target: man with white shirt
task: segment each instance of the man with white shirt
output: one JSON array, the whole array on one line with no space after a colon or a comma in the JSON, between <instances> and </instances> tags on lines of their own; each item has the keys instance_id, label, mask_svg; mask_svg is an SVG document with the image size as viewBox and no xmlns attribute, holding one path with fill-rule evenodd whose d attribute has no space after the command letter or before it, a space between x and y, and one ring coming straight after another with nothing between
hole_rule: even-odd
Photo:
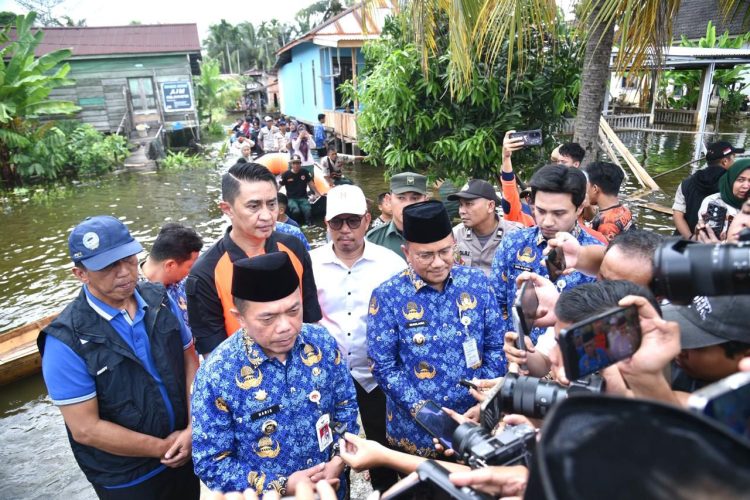
<instances>
[{"instance_id":1,"label":"man with white shirt","mask_svg":"<svg viewBox=\"0 0 750 500\"><path fill-rule=\"evenodd\" d=\"M329 243L310 252L318 293L318 298L323 314L320 322L334 337L354 379L363 425L368 438L385 444L385 396L375 381L370 371L367 358L366 321L371 293L378 286L393 275L406 269L406 262L393 252L364 239L371 220L364 194L359 187L352 185L339 185L330 190L327 195L327 207L325 219L330 236ZM398 479L393 471L384 468L370 471L373 488L383 491Z\"/></svg>"}]
</instances>

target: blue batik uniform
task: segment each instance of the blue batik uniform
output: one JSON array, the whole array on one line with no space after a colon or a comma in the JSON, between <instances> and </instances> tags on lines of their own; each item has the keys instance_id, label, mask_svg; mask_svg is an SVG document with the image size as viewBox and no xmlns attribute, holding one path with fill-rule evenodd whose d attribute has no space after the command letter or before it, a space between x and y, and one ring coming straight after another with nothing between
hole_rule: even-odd
<instances>
[{"instance_id":1,"label":"blue batik uniform","mask_svg":"<svg viewBox=\"0 0 750 500\"><path fill-rule=\"evenodd\" d=\"M275 231L282 233L288 234L294 236L300 240L308 251L309 252L311 248L308 241L306 237L300 228L290 223L276 222L275 227Z\"/></svg>"},{"instance_id":2,"label":"blue batik uniform","mask_svg":"<svg viewBox=\"0 0 750 500\"><path fill-rule=\"evenodd\" d=\"M431 436L413 419L417 410L426 399L462 413L477 403L467 389L458 383L461 378L494 378L505 374L506 363L502 347L503 339L500 329L500 318L488 280L480 270L456 265L452 269L441 293L421 280L411 268L393 277L374 290L370 302L367 328L368 352L374 377L387 396L387 415L386 430L389 443L409 453L425 456L436 456ZM464 342L475 339L479 359L478 364L468 367L464 351Z\"/></svg>"},{"instance_id":3,"label":"blue batik uniform","mask_svg":"<svg viewBox=\"0 0 750 500\"><path fill-rule=\"evenodd\" d=\"M530 227L508 233L501 242L495 254L491 268L490 281L497 297L497 303L502 315L503 325L501 331L505 332L514 330L510 313L516 295L516 278L524 271L532 272L548 278L549 274L544 259L543 252L547 245L547 241L544 237L539 227ZM566 276L561 276L555 284L560 292L585 283L592 282L596 279L576 271ZM601 245L602 243L576 225L573 234L581 245ZM541 328L533 328L530 337L534 343L545 330Z\"/></svg>"},{"instance_id":4,"label":"blue batik uniform","mask_svg":"<svg viewBox=\"0 0 750 500\"><path fill-rule=\"evenodd\" d=\"M346 425L349 432L358 433L356 391L332 336L322 327L305 323L284 363L266 356L260 347L251 341L246 343L241 332L231 336L219 345L200 368L196 376L192 401L193 429L193 458L197 475L211 490L234 491L253 489L260 495L264 490L279 490L291 473L331 460L333 445L320 451L316 423L324 415L329 415L332 428L337 421ZM345 479L342 474L340 494L346 491Z\"/></svg>"}]
</instances>

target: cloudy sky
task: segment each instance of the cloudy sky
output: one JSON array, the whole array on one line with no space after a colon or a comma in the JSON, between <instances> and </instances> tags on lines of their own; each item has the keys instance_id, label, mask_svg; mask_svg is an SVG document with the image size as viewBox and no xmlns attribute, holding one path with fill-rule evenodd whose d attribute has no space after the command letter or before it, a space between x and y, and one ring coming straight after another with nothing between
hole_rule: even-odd
<instances>
[{"instance_id":1,"label":"cloudy sky","mask_svg":"<svg viewBox=\"0 0 750 500\"><path fill-rule=\"evenodd\" d=\"M209 25L218 23L222 18L233 24L248 20L256 25L275 18L282 22L293 22L295 13L314 2L314 0L245 0L237 2L230 2L219 0L187 0L183 1L167 0L65 0L55 12L59 15L69 15L73 20L86 19L87 26L106 26L127 24L131 21L139 21L143 24L172 23L197 23L201 39L205 36ZM19 13L25 11L13 0L0 0L0 11L11 11Z\"/></svg>"}]
</instances>

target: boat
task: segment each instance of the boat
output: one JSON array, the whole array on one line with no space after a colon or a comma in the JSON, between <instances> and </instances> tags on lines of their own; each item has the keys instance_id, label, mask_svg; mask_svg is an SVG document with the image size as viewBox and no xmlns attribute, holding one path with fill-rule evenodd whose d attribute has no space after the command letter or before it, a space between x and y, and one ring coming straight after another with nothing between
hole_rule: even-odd
<instances>
[{"instance_id":1,"label":"boat","mask_svg":"<svg viewBox=\"0 0 750 500\"><path fill-rule=\"evenodd\" d=\"M6 385L37 373L41 370L41 357L38 350L36 341L40 331L56 318L56 313L1 334L0 335L0 386Z\"/></svg>"}]
</instances>

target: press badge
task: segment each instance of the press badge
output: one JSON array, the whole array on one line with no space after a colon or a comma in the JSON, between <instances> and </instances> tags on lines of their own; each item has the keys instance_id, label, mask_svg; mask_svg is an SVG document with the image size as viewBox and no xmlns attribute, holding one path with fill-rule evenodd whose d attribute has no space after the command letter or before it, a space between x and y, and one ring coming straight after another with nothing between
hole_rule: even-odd
<instances>
[{"instance_id":1,"label":"press badge","mask_svg":"<svg viewBox=\"0 0 750 500\"><path fill-rule=\"evenodd\" d=\"M475 368L481 365L481 362L478 351L477 343L475 339L470 337L462 343L467 368Z\"/></svg>"},{"instance_id":2,"label":"press badge","mask_svg":"<svg viewBox=\"0 0 750 500\"><path fill-rule=\"evenodd\" d=\"M327 413L321 416L318 420L316 424L316 433L318 441L319 446L319 450L322 452L329 446L333 443L333 437L332 432L330 426L330 415Z\"/></svg>"}]
</instances>

